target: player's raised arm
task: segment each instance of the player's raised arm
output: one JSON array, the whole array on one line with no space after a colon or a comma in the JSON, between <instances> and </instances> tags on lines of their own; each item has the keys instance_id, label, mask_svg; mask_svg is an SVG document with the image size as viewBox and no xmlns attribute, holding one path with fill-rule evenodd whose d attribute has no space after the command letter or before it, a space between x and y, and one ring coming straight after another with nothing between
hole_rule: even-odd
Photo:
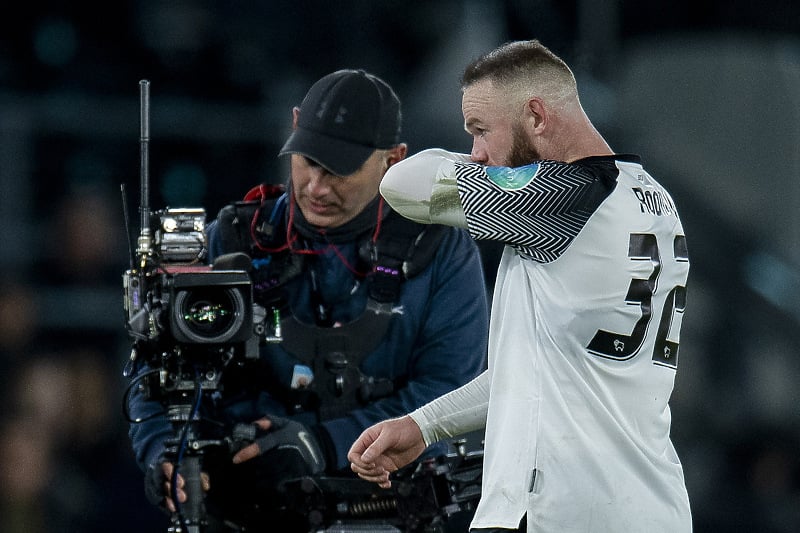
<instances>
[{"instance_id":1,"label":"player's raised arm","mask_svg":"<svg viewBox=\"0 0 800 533\"><path fill-rule=\"evenodd\" d=\"M459 197L455 174L455 162L470 162L468 155L449 152L441 149L427 149L392 166L384 176L380 186L380 193L393 208L405 217L423 223L434 223L466 228L467 223Z\"/></svg>"}]
</instances>

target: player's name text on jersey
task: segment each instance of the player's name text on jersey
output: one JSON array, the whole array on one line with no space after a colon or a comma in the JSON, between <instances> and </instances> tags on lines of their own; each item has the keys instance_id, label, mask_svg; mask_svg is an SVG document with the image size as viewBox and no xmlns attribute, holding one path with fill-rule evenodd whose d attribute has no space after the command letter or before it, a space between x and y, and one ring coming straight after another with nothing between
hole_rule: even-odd
<instances>
[{"instance_id":1,"label":"player's name text on jersey","mask_svg":"<svg viewBox=\"0 0 800 533\"><path fill-rule=\"evenodd\" d=\"M669 196L662 191L653 189L643 189L639 187L633 187L632 190L640 203L640 208L642 213L647 213L658 216L672 216L676 214L676 209Z\"/></svg>"}]
</instances>

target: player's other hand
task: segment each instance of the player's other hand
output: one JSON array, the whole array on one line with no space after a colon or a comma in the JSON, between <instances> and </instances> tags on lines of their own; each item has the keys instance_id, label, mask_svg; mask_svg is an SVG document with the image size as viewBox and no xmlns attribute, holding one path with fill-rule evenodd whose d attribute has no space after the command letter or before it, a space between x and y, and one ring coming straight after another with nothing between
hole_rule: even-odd
<instances>
[{"instance_id":1,"label":"player's other hand","mask_svg":"<svg viewBox=\"0 0 800 533\"><path fill-rule=\"evenodd\" d=\"M367 428L352 445L348 453L348 459L351 463L351 470L363 479L377 483L382 489L391 487L390 474L412 462L425 450L426 446L419 428L414 420L408 416L384 421Z\"/></svg>"}]
</instances>

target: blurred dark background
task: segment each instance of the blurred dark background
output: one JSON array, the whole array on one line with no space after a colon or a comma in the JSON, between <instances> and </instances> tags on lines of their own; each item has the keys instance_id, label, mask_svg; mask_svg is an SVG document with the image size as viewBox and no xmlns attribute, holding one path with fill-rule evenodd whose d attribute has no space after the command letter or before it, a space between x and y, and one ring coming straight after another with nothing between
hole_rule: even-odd
<instances>
[{"instance_id":1,"label":"blurred dark background","mask_svg":"<svg viewBox=\"0 0 800 533\"><path fill-rule=\"evenodd\" d=\"M684 219L692 262L678 373L672 401L673 439L683 463L698 533L752 532L785 533L800 531L800 238L800 4L793 0L624 1L468 0L241 1L155 0L79 4L59 1L21 3L0 19L0 367L3 378L0 430L0 532L161 532L164 518L144 501L141 476L133 462L120 409L124 381L120 372L130 351L123 320L121 275L129 263L127 235L138 233L139 175L139 79L151 80L150 204L152 208L203 206L210 215L260 182L283 182L287 171L275 155L289 131L291 110L317 78L339 68L366 68L394 85L404 104L404 135L412 153L433 145L468 152L471 140L462 130L458 78L471 58L510 39L539 38L573 65L588 114L617 151L642 154L647 167L671 191ZM132 227L125 231L121 185L125 186Z\"/></svg>"}]
</instances>

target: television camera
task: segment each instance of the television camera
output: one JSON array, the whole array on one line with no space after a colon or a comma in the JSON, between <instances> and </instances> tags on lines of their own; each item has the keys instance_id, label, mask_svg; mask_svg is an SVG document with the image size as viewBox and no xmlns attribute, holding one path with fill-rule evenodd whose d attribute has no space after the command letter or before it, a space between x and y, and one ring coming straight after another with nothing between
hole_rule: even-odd
<instances>
[{"instance_id":1,"label":"television camera","mask_svg":"<svg viewBox=\"0 0 800 533\"><path fill-rule=\"evenodd\" d=\"M128 395L136 388L148 399L158 401L172 426L175 434L167 443L167 459L175 465L174 478L180 473L186 484L187 501L179 505L171 520L170 532L202 532L206 521L200 475L203 454L212 447L231 447L236 444L224 436L209 437L201 428L200 405L223 390L223 375L232 368L244 366L258 359L258 342L265 339L263 313L255 312L250 278L248 272L249 258L236 255L221 258L214 266L206 264L205 210L201 208L169 208L152 213L149 208L148 148L149 144L149 81L143 79L140 83L141 134L140 139L141 163L141 228L136 252L131 251L131 267L123 274L124 306L127 330L132 342L131 356L123 373L132 379L124 399L125 417L132 423L141 423L148 418L132 417L127 408ZM127 206L123 186L123 206Z\"/></svg>"}]
</instances>

